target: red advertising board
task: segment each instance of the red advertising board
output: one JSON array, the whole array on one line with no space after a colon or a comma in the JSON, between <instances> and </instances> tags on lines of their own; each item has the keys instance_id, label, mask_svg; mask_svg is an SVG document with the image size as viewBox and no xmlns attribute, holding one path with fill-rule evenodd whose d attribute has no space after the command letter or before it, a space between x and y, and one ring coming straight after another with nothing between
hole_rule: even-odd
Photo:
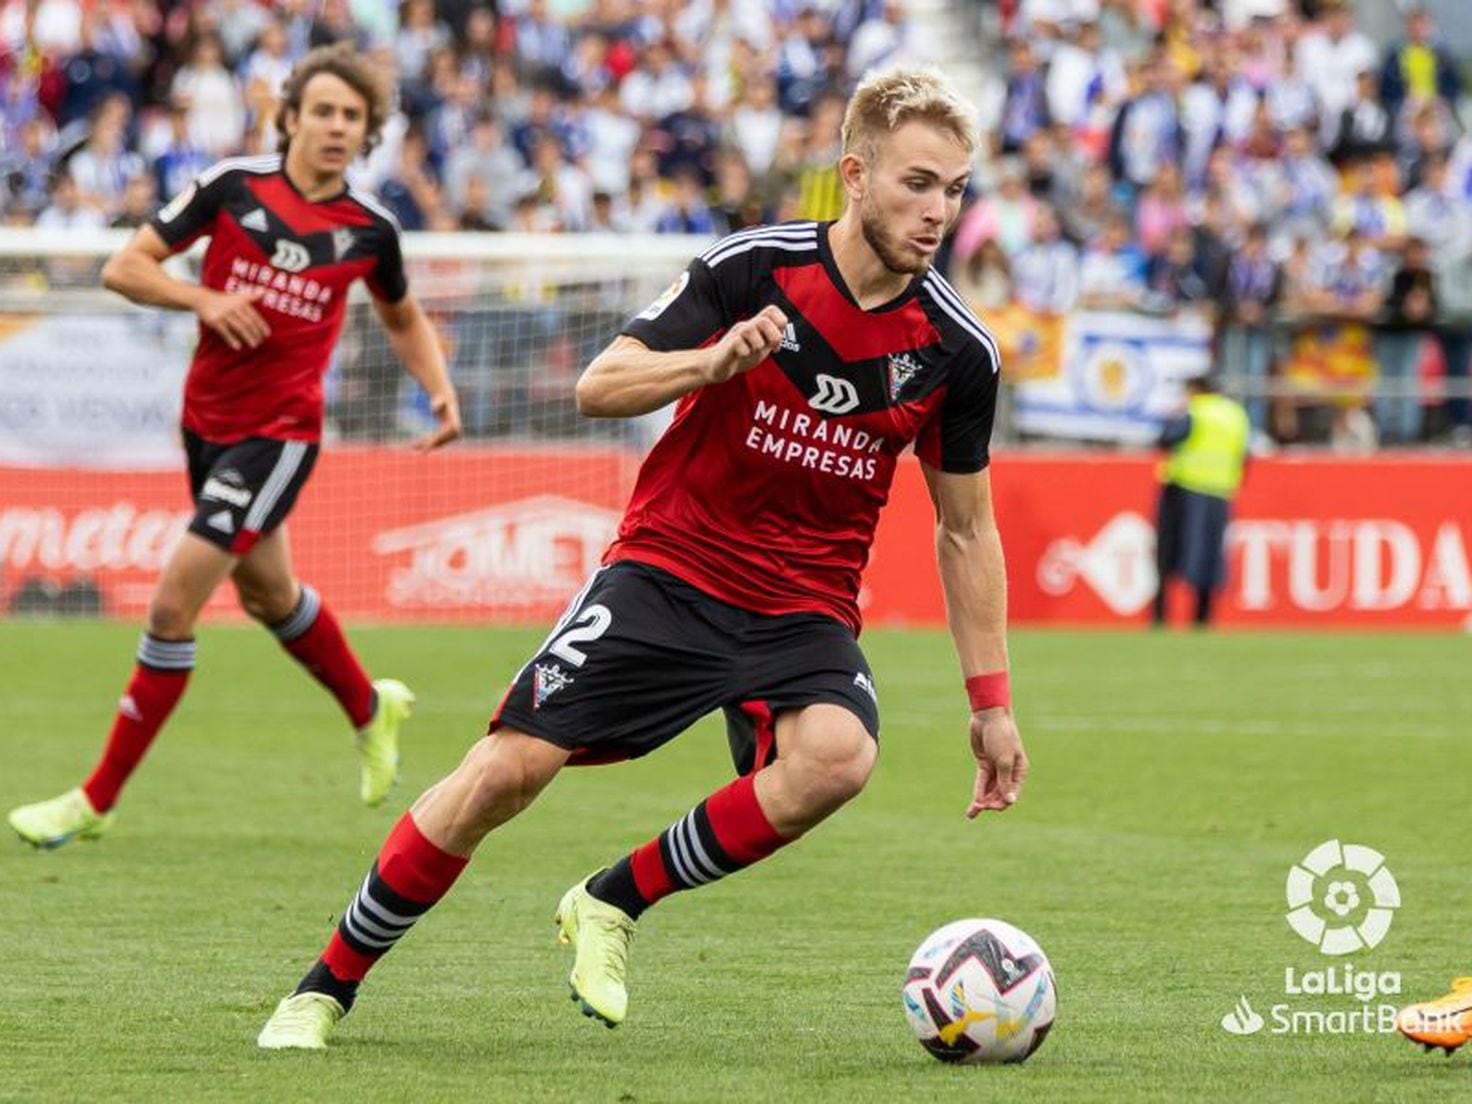
<instances>
[{"instance_id":1,"label":"red advertising board","mask_svg":"<svg viewBox=\"0 0 1472 1104\"><path fill-rule=\"evenodd\" d=\"M613 535L637 465L632 454L613 449L459 448L429 455L390 449L325 449L289 521L293 559L299 576L313 582L341 615L352 619L541 622L552 620L594 567ZM42 578L62 584L81 576L96 581L110 615L141 615L168 548L192 516L183 472L118 472L0 467L0 593L8 604L27 579ZM207 611L214 616L238 616L230 587L222 587Z\"/></svg>"},{"instance_id":2,"label":"red advertising board","mask_svg":"<svg viewBox=\"0 0 1472 1104\"><path fill-rule=\"evenodd\" d=\"M1472 458L1455 455L1389 454L1364 458L1270 458L1251 464L1228 535L1229 580L1219 612L1222 623L1243 626L1358 626L1472 628ZM1100 625L1142 623L1157 584L1154 563L1155 459L1073 453L998 455L992 469L994 501L1007 555L1010 617L1014 624ZM918 472L901 470L866 579L870 622L897 619L930 624L941 617L939 588L926 564L933 559L933 513Z\"/></svg>"},{"instance_id":3,"label":"red advertising board","mask_svg":"<svg viewBox=\"0 0 1472 1104\"><path fill-rule=\"evenodd\" d=\"M353 619L546 623L593 568L614 530L637 465L632 453L614 449L457 448L427 456L386 449L327 449L289 526L296 563L343 615ZM1465 628L1472 619L1472 460L1454 456L1387 456L1359 459L1264 459L1251 466L1229 536L1230 581L1220 609L1223 622L1243 626L1372 626ZM993 467L994 498L1007 552L1011 619L1016 624L1123 625L1142 621L1155 587L1152 459L1084 454L1000 454ZM0 599L8 604L28 581L95 581L110 615L138 617L167 549L190 515L182 474L0 468ZM864 608L868 623L940 624L944 614L933 565L933 513L914 461L902 465L865 580ZM236 616L228 589L211 605L212 616Z\"/></svg>"}]
</instances>

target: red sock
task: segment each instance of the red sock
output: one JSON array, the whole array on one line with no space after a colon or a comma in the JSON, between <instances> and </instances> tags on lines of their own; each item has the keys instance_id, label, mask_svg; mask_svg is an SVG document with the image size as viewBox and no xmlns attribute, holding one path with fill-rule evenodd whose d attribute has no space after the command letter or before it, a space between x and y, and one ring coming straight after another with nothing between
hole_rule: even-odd
<instances>
[{"instance_id":1,"label":"red sock","mask_svg":"<svg viewBox=\"0 0 1472 1104\"><path fill-rule=\"evenodd\" d=\"M303 584L297 609L284 620L269 627L288 652L302 664L339 702L355 728L361 728L372 719L374 708L374 690L364 670L349 646L336 619L312 587Z\"/></svg>"},{"instance_id":2,"label":"red sock","mask_svg":"<svg viewBox=\"0 0 1472 1104\"><path fill-rule=\"evenodd\" d=\"M744 775L698 804L688 815L599 875L589 886L590 892L636 918L646 908L674 892L707 884L759 861L791 841L774 830L756 798L753 775Z\"/></svg>"},{"instance_id":3,"label":"red sock","mask_svg":"<svg viewBox=\"0 0 1472 1104\"><path fill-rule=\"evenodd\" d=\"M139 662L119 705L103 754L82 787L93 809L105 813L115 805L121 790L182 695L194 665L195 641L162 641L145 633L138 652Z\"/></svg>"},{"instance_id":4,"label":"red sock","mask_svg":"<svg viewBox=\"0 0 1472 1104\"><path fill-rule=\"evenodd\" d=\"M422 834L408 812L394 826L362 886L346 910L321 959L337 980L356 983L449 889L470 860L441 850Z\"/></svg>"}]
</instances>

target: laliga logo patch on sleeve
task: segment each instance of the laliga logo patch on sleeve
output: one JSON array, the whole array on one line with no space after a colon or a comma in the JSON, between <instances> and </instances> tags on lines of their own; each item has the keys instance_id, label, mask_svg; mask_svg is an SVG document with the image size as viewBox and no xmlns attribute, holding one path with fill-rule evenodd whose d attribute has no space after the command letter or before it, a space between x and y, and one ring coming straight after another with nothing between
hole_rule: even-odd
<instances>
[{"instance_id":1,"label":"laliga logo patch on sleeve","mask_svg":"<svg viewBox=\"0 0 1472 1104\"><path fill-rule=\"evenodd\" d=\"M681 294L688 284L689 280L689 272L682 272L678 278L647 308L636 317L642 320L654 320Z\"/></svg>"}]
</instances>

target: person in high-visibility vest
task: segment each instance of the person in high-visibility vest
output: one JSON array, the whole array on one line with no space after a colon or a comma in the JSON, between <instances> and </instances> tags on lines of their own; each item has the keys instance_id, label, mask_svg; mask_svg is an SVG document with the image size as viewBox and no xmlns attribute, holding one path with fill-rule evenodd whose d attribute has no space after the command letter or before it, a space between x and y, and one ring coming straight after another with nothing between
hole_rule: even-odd
<instances>
[{"instance_id":1,"label":"person in high-visibility vest","mask_svg":"<svg viewBox=\"0 0 1472 1104\"><path fill-rule=\"evenodd\" d=\"M1216 392L1213 383L1205 377L1188 380L1186 411L1164 424L1159 445L1170 450L1160 469L1161 490L1157 529L1157 560L1159 583L1154 602L1154 624L1165 624L1167 584L1172 577L1182 577L1196 593L1195 624L1202 628L1211 622L1213 595L1225 583L1225 535L1231 504L1243 480L1250 437L1250 423L1243 405Z\"/></svg>"}]
</instances>

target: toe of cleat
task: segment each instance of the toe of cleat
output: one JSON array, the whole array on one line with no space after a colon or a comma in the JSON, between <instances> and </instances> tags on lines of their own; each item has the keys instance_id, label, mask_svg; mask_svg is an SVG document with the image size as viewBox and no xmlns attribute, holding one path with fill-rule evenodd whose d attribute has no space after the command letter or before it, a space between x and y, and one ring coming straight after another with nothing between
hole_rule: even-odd
<instances>
[{"instance_id":1,"label":"toe of cleat","mask_svg":"<svg viewBox=\"0 0 1472 1104\"><path fill-rule=\"evenodd\" d=\"M575 986L570 985L570 1001L578 1005L581 1012L585 1017L601 1023L607 1028L611 1030L618 1026L618 1025L601 1014L582 998Z\"/></svg>"}]
</instances>

